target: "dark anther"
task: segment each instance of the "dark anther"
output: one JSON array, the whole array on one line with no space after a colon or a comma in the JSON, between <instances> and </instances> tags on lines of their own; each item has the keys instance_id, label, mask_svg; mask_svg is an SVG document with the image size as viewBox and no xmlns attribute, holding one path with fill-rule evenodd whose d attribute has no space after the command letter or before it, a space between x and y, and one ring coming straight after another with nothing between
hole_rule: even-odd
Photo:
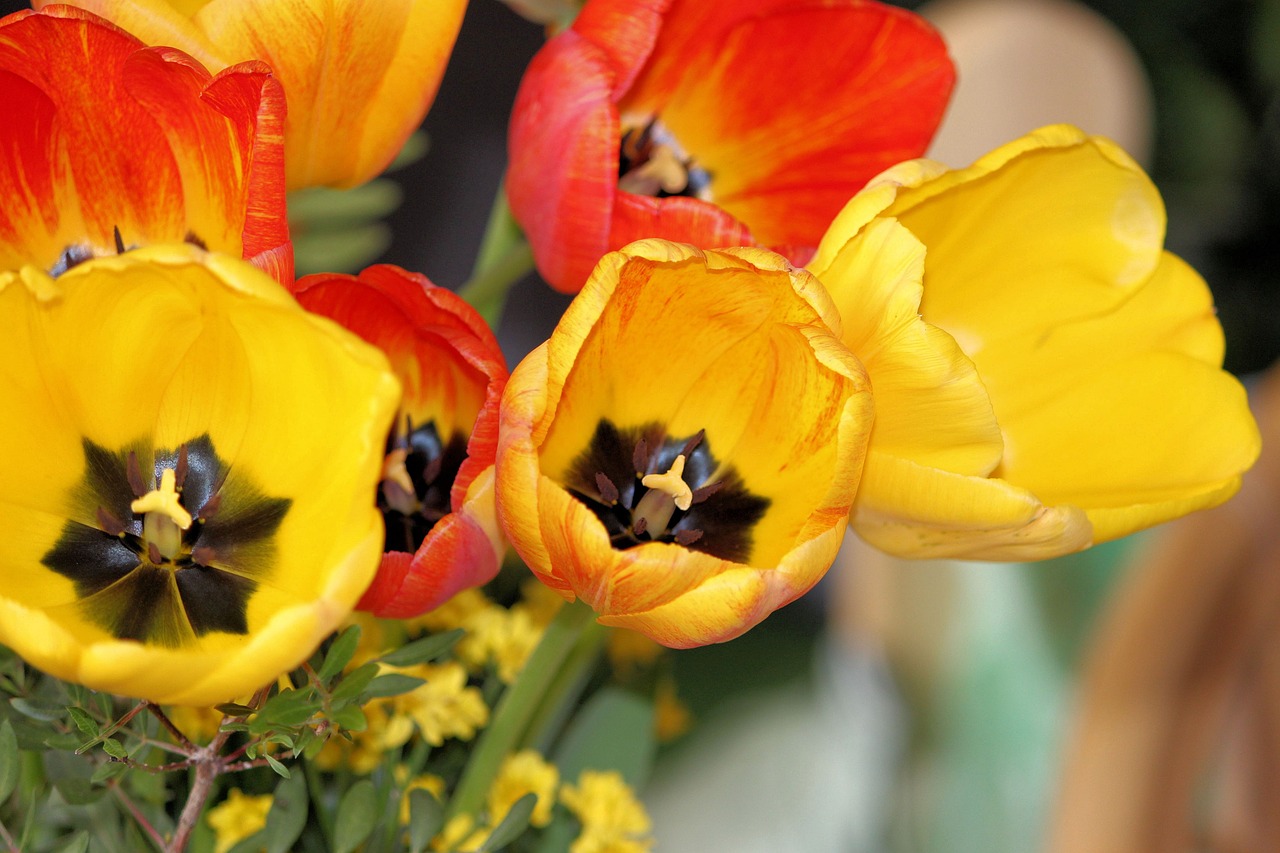
<instances>
[{"instance_id":1,"label":"dark anther","mask_svg":"<svg viewBox=\"0 0 1280 853\"><path fill-rule=\"evenodd\" d=\"M214 517L217 513L221 505L222 499L221 492L213 494L196 513L196 517L202 521L206 521Z\"/></svg>"},{"instance_id":2,"label":"dark anther","mask_svg":"<svg viewBox=\"0 0 1280 853\"><path fill-rule=\"evenodd\" d=\"M98 506L95 514L97 523L100 529L112 536L121 536L126 530L123 522L107 509L101 506Z\"/></svg>"},{"instance_id":3,"label":"dark anther","mask_svg":"<svg viewBox=\"0 0 1280 853\"><path fill-rule=\"evenodd\" d=\"M604 502L611 505L616 503L619 498L619 491L616 485L602 472L596 472L595 477L596 483L601 497Z\"/></svg>"},{"instance_id":4,"label":"dark anther","mask_svg":"<svg viewBox=\"0 0 1280 853\"><path fill-rule=\"evenodd\" d=\"M153 565L159 566L164 563L164 558L162 554L154 543L148 542L147 544L148 558Z\"/></svg>"},{"instance_id":5,"label":"dark anther","mask_svg":"<svg viewBox=\"0 0 1280 853\"><path fill-rule=\"evenodd\" d=\"M443 455L437 455L429 459L423 470L422 477L426 483L433 483L439 476L443 467L444 459Z\"/></svg>"},{"instance_id":6,"label":"dark anther","mask_svg":"<svg viewBox=\"0 0 1280 853\"><path fill-rule=\"evenodd\" d=\"M647 469L649 462L649 452L647 440L643 435L636 442L633 454L633 465L638 476L642 476L648 472Z\"/></svg>"},{"instance_id":7,"label":"dark anther","mask_svg":"<svg viewBox=\"0 0 1280 853\"><path fill-rule=\"evenodd\" d=\"M205 545L197 545L191 552L191 557L192 561L200 565L207 566L211 566L216 557L216 552L212 547Z\"/></svg>"},{"instance_id":8,"label":"dark anther","mask_svg":"<svg viewBox=\"0 0 1280 853\"><path fill-rule=\"evenodd\" d=\"M676 543L682 546L687 546L697 541L703 537L703 531L699 529L680 529L675 532L674 536Z\"/></svg>"},{"instance_id":9,"label":"dark anther","mask_svg":"<svg viewBox=\"0 0 1280 853\"><path fill-rule=\"evenodd\" d=\"M681 453L689 460L693 452L702 441L705 435L705 429L701 429L687 441Z\"/></svg>"},{"instance_id":10,"label":"dark anther","mask_svg":"<svg viewBox=\"0 0 1280 853\"><path fill-rule=\"evenodd\" d=\"M121 233L118 226L113 226L113 235L117 254L122 254L126 252L126 248L123 241Z\"/></svg>"},{"instance_id":11,"label":"dark anther","mask_svg":"<svg viewBox=\"0 0 1280 853\"><path fill-rule=\"evenodd\" d=\"M184 242L195 246L203 250L207 250L207 244L192 231L188 231L184 238Z\"/></svg>"},{"instance_id":12,"label":"dark anther","mask_svg":"<svg viewBox=\"0 0 1280 853\"><path fill-rule=\"evenodd\" d=\"M181 489L185 482L189 466L187 448L184 443L179 449L177 462L174 469L175 475L175 488Z\"/></svg>"},{"instance_id":13,"label":"dark anther","mask_svg":"<svg viewBox=\"0 0 1280 853\"><path fill-rule=\"evenodd\" d=\"M149 490L143 478L136 451L130 451L127 459L126 468L126 476L131 489L136 497L142 497L147 494Z\"/></svg>"},{"instance_id":14,"label":"dark anther","mask_svg":"<svg viewBox=\"0 0 1280 853\"><path fill-rule=\"evenodd\" d=\"M723 481L719 481L702 486L692 491L691 504L698 504L706 500L718 491L723 485Z\"/></svg>"},{"instance_id":15,"label":"dark anther","mask_svg":"<svg viewBox=\"0 0 1280 853\"><path fill-rule=\"evenodd\" d=\"M638 536L642 534L647 530L648 524L647 518L643 517L640 517L633 523L632 528L633 533Z\"/></svg>"}]
</instances>

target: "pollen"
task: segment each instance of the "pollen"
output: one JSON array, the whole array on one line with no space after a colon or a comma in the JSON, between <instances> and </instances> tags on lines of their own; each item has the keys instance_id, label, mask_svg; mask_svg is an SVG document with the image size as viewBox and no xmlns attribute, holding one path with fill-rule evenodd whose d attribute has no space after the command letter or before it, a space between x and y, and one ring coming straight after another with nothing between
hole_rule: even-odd
<instances>
[{"instance_id":1,"label":"pollen","mask_svg":"<svg viewBox=\"0 0 1280 853\"><path fill-rule=\"evenodd\" d=\"M150 515L154 513L169 519L183 530L190 528L193 520L189 512L182 506L176 486L176 475L174 470L166 468L162 473L159 487L132 501L130 508L134 513Z\"/></svg>"},{"instance_id":2,"label":"pollen","mask_svg":"<svg viewBox=\"0 0 1280 853\"><path fill-rule=\"evenodd\" d=\"M684 481L683 476L686 458L684 454L680 454L675 459L670 469L665 473L659 474L655 473L646 475L642 478L641 482L645 487L663 492L671 497L676 507L682 510L688 510L692 504L694 494L688 484Z\"/></svg>"}]
</instances>

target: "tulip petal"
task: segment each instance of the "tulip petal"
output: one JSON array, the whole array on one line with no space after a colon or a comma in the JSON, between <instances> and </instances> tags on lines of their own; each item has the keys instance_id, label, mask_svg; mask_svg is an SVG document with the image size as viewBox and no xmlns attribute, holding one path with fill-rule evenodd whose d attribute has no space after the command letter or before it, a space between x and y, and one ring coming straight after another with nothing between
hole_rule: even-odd
<instances>
[{"instance_id":1,"label":"tulip petal","mask_svg":"<svg viewBox=\"0 0 1280 853\"><path fill-rule=\"evenodd\" d=\"M951 90L953 71L939 36L919 17L873 2L834 5L797 4L762 15L742 17L718 39L709 35L690 41L679 65L656 63L619 106L621 113L657 111L668 129L712 176L713 201L750 227L756 239L766 245L814 245L834 215L870 177L895 163L921 154L932 136ZM803 83L759 57L787 56L803 74ZM669 15L673 22L680 20L679 8Z\"/></svg>"}]
</instances>

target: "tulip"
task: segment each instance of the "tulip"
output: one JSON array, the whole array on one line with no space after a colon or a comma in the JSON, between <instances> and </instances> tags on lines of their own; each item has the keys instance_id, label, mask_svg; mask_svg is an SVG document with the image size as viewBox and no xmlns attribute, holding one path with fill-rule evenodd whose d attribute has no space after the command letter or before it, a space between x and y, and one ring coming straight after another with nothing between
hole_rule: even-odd
<instances>
[{"instance_id":1,"label":"tulip","mask_svg":"<svg viewBox=\"0 0 1280 853\"><path fill-rule=\"evenodd\" d=\"M1204 280L1188 265L1163 249L1165 214L1158 192L1140 168L1110 141L1053 125L1009 144L955 172L928 161L905 162L873 180L834 221L809 268L830 290L844 320L844 341L864 362L875 390L877 418L851 523L867 542L898 556L1026 560L1062 555L1226 500L1259 452L1259 437L1239 382L1222 370L1223 336Z\"/></svg>"},{"instance_id":2,"label":"tulip","mask_svg":"<svg viewBox=\"0 0 1280 853\"><path fill-rule=\"evenodd\" d=\"M579 596L598 613L600 623L636 630L669 647L687 647L732 639L811 588L828 569L842 538L873 416L865 372L829 327L839 322L825 293L813 278L767 250L748 248L709 252L654 239L605 256L552 335L514 370L503 397L497 466L498 516L512 544L536 575L570 601Z\"/></svg>"},{"instance_id":3,"label":"tulip","mask_svg":"<svg viewBox=\"0 0 1280 853\"><path fill-rule=\"evenodd\" d=\"M831 218L867 180L888 166L923 153L940 119L955 76L940 37L912 13L865 0L718 0L589 0L570 28L554 38L532 59L513 107L507 189L511 210L527 234L540 274L559 291L577 292L601 255L640 238L658 237L705 246L761 245L776 248L798 263L808 259Z\"/></svg>"},{"instance_id":4,"label":"tulip","mask_svg":"<svg viewBox=\"0 0 1280 853\"><path fill-rule=\"evenodd\" d=\"M285 103L279 83L262 63L242 63L211 75L187 54L171 48L150 48L106 22L70 7L53 7L41 13L19 12L0 20L0 76L5 92L5 121L0 124L0 186L0 269L16 269L29 263L56 274L90 258L153 243L188 241L201 247L243 257L284 283L293 278L293 258L285 211L283 158L280 135Z\"/></svg>"},{"instance_id":5,"label":"tulip","mask_svg":"<svg viewBox=\"0 0 1280 853\"><path fill-rule=\"evenodd\" d=\"M374 178L391 162L409 135L418 127L434 99L466 9L466 0L196 0L76 0L75 5L102 16L149 43L177 46L215 71L244 60L266 61L283 84L288 102L285 141L287 183L290 190L319 185L350 187ZM48 6L53 0L32 0L36 8Z\"/></svg>"},{"instance_id":6,"label":"tulip","mask_svg":"<svg viewBox=\"0 0 1280 853\"><path fill-rule=\"evenodd\" d=\"M164 703L205 706L247 696L304 660L346 616L370 582L379 561L383 529L373 498L399 388L381 353L329 321L307 313L275 282L243 261L171 244L84 262L55 279L35 267L0 274L0 405L7 414L0 425L0 640L40 670L92 688Z\"/></svg>"},{"instance_id":7,"label":"tulip","mask_svg":"<svg viewBox=\"0 0 1280 853\"><path fill-rule=\"evenodd\" d=\"M408 618L436 608L462 589L484 584L495 576L507 546L497 523L493 489L498 407L507 377L505 362L492 332L477 313L459 297L423 277L386 264L365 269L358 277L334 274L306 276L298 282L294 291L303 307L335 320L385 352L404 388L401 407L387 441L378 502L387 526L385 553L376 577L357 607L381 617Z\"/></svg>"}]
</instances>

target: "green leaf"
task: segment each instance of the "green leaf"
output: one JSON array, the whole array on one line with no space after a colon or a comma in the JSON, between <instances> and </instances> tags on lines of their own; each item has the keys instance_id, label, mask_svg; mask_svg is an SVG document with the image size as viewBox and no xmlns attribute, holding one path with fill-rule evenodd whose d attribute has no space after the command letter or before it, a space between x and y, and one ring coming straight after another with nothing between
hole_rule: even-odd
<instances>
[{"instance_id":1,"label":"green leaf","mask_svg":"<svg viewBox=\"0 0 1280 853\"><path fill-rule=\"evenodd\" d=\"M301 233L294 240L297 275L302 275L327 271L342 272L354 272L362 268L385 251L391 242L391 229L381 222L365 225L352 225L335 231L323 230Z\"/></svg>"},{"instance_id":2,"label":"green leaf","mask_svg":"<svg viewBox=\"0 0 1280 853\"><path fill-rule=\"evenodd\" d=\"M227 716L236 717L245 717L257 713L255 708L232 702L228 702L214 706L215 709Z\"/></svg>"},{"instance_id":3,"label":"green leaf","mask_svg":"<svg viewBox=\"0 0 1280 853\"><path fill-rule=\"evenodd\" d=\"M365 730L368 724L367 719L362 709L357 705L348 705L331 715L331 721L344 730L356 732Z\"/></svg>"},{"instance_id":4,"label":"green leaf","mask_svg":"<svg viewBox=\"0 0 1280 853\"><path fill-rule=\"evenodd\" d=\"M555 752L554 759L565 780L576 780L583 769L616 769L633 789L641 787L648 777L655 753L654 714L652 702L631 692L608 686L595 694L573 720Z\"/></svg>"},{"instance_id":5,"label":"green leaf","mask_svg":"<svg viewBox=\"0 0 1280 853\"><path fill-rule=\"evenodd\" d=\"M20 766L20 759L17 738L12 726L8 720L4 720L0 725L0 804L6 801L12 793L17 784Z\"/></svg>"},{"instance_id":6,"label":"green leaf","mask_svg":"<svg viewBox=\"0 0 1280 853\"><path fill-rule=\"evenodd\" d=\"M335 853L349 853L354 850L369 836L374 827L379 811L377 807L374 785L368 779L362 779L354 784L342 797L337 808L333 845Z\"/></svg>"},{"instance_id":7,"label":"green leaf","mask_svg":"<svg viewBox=\"0 0 1280 853\"><path fill-rule=\"evenodd\" d=\"M309 803L304 775L300 774L295 777L287 777L278 784L275 790L272 805L267 817L265 828L265 839L268 853L286 853L292 848L306 826Z\"/></svg>"},{"instance_id":8,"label":"green leaf","mask_svg":"<svg viewBox=\"0 0 1280 853\"><path fill-rule=\"evenodd\" d=\"M107 738L102 741L103 750L112 757L121 760L126 759L128 754L125 748L119 741L114 738Z\"/></svg>"},{"instance_id":9,"label":"green leaf","mask_svg":"<svg viewBox=\"0 0 1280 853\"><path fill-rule=\"evenodd\" d=\"M529 819L537 802L536 794L528 793L517 801L479 849L478 853L491 853L507 846L526 831L529 825Z\"/></svg>"},{"instance_id":10,"label":"green leaf","mask_svg":"<svg viewBox=\"0 0 1280 853\"><path fill-rule=\"evenodd\" d=\"M73 706L69 706L65 709L70 715L77 728L88 737L95 740L100 735L100 729L96 721L85 711L81 708Z\"/></svg>"},{"instance_id":11,"label":"green leaf","mask_svg":"<svg viewBox=\"0 0 1280 853\"><path fill-rule=\"evenodd\" d=\"M286 766L269 754L264 754L263 756L272 770L285 779L289 779L291 775L289 770Z\"/></svg>"},{"instance_id":12,"label":"green leaf","mask_svg":"<svg viewBox=\"0 0 1280 853\"><path fill-rule=\"evenodd\" d=\"M345 676L333 692L332 698L335 703L343 700L352 701L356 700L368 685L379 672L379 664L371 662L363 665Z\"/></svg>"},{"instance_id":13,"label":"green leaf","mask_svg":"<svg viewBox=\"0 0 1280 853\"><path fill-rule=\"evenodd\" d=\"M87 831L83 831L69 838L66 844L59 849L59 853L88 853L90 836Z\"/></svg>"},{"instance_id":14,"label":"green leaf","mask_svg":"<svg viewBox=\"0 0 1280 853\"><path fill-rule=\"evenodd\" d=\"M319 702L311 690L297 690L290 689L281 692L270 698L250 725L250 732L261 733L277 727L289 727L304 723L317 713L320 708Z\"/></svg>"},{"instance_id":15,"label":"green leaf","mask_svg":"<svg viewBox=\"0 0 1280 853\"><path fill-rule=\"evenodd\" d=\"M63 752L50 751L43 754L43 758L47 777L65 801L72 806L86 805L96 801L106 792L105 787L93 785L90 780L93 771L90 763L82 757Z\"/></svg>"},{"instance_id":16,"label":"green leaf","mask_svg":"<svg viewBox=\"0 0 1280 853\"><path fill-rule=\"evenodd\" d=\"M361 629L359 625L351 625L339 635L330 647L322 665L317 674L320 681L326 684L335 676L350 662L357 648L361 635Z\"/></svg>"},{"instance_id":17,"label":"green leaf","mask_svg":"<svg viewBox=\"0 0 1280 853\"><path fill-rule=\"evenodd\" d=\"M417 788L408 792L409 806L409 828L410 850L414 853L420 853L426 848L430 841L440 830L444 823L444 806L427 790Z\"/></svg>"},{"instance_id":18,"label":"green leaf","mask_svg":"<svg viewBox=\"0 0 1280 853\"><path fill-rule=\"evenodd\" d=\"M374 180L358 187L346 190L318 187L292 193L288 200L288 213L291 226L301 234L325 231L344 230L349 226L383 219L398 208L404 195L397 182L389 180Z\"/></svg>"},{"instance_id":19,"label":"green leaf","mask_svg":"<svg viewBox=\"0 0 1280 853\"><path fill-rule=\"evenodd\" d=\"M382 656L378 660L385 665L397 667L405 667L432 661L450 651L466 633L461 629L455 630L418 639Z\"/></svg>"},{"instance_id":20,"label":"green leaf","mask_svg":"<svg viewBox=\"0 0 1280 853\"><path fill-rule=\"evenodd\" d=\"M366 699L385 698L410 692L427 683L425 679L394 673L377 676L362 693Z\"/></svg>"},{"instance_id":21,"label":"green leaf","mask_svg":"<svg viewBox=\"0 0 1280 853\"><path fill-rule=\"evenodd\" d=\"M9 700L11 706L20 713L26 716L45 722L59 721L66 716L66 709L65 705L43 702L39 702L20 697Z\"/></svg>"},{"instance_id":22,"label":"green leaf","mask_svg":"<svg viewBox=\"0 0 1280 853\"><path fill-rule=\"evenodd\" d=\"M123 774L129 769L129 765L118 761L110 761L99 764L95 769L90 779L91 784L98 785Z\"/></svg>"}]
</instances>

